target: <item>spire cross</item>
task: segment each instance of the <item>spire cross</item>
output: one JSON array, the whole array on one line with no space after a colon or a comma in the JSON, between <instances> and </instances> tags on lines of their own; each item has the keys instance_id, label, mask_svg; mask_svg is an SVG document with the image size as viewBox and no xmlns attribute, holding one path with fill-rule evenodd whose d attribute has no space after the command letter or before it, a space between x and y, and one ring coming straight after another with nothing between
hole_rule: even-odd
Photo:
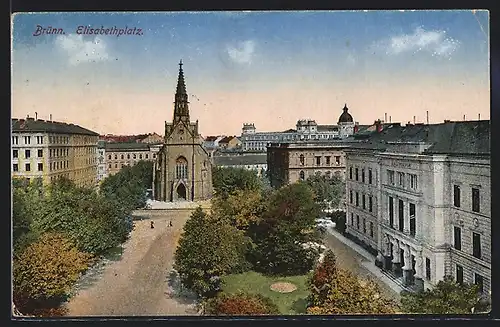
<instances>
[{"instance_id":1,"label":"spire cross","mask_svg":"<svg viewBox=\"0 0 500 327\"><path fill-rule=\"evenodd\" d=\"M182 68L182 64L183 66L182 60L181 58L179 65L180 67L181 70Z\"/></svg>"}]
</instances>

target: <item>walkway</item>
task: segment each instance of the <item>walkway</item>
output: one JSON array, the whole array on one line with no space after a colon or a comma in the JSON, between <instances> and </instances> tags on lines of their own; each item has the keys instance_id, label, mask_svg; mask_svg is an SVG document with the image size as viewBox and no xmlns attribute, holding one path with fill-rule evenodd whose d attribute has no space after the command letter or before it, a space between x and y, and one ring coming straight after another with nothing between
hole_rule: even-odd
<instances>
[{"instance_id":1,"label":"walkway","mask_svg":"<svg viewBox=\"0 0 500 327\"><path fill-rule=\"evenodd\" d=\"M197 315L194 298L186 296L181 296L175 286L178 282L175 276L171 275L175 248L183 227L192 210L162 210L148 219L135 221L135 228L129 240L125 243L121 260L112 262L106 265L103 272L88 286L84 286L66 305L69 311L67 316L140 316ZM92 279L92 276L85 276L80 284L85 284L85 278ZM150 221L154 221L154 229L150 228ZM171 220L174 227L168 227Z\"/></svg>"},{"instance_id":2,"label":"walkway","mask_svg":"<svg viewBox=\"0 0 500 327\"><path fill-rule=\"evenodd\" d=\"M375 257L360 246L347 238L332 228L328 228L325 238L325 245L333 251L336 256L339 266L352 272L363 278L370 279L376 282L381 288L385 295L398 301L400 300L400 293L403 289L403 288L381 271L375 264Z\"/></svg>"}]
</instances>

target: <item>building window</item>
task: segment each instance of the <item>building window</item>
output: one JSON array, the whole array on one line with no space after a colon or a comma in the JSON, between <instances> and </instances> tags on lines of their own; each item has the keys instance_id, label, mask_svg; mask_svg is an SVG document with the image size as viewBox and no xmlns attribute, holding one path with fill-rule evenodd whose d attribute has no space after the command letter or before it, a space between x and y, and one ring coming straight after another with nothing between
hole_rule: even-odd
<instances>
[{"instance_id":1,"label":"building window","mask_svg":"<svg viewBox=\"0 0 500 327\"><path fill-rule=\"evenodd\" d=\"M399 219L399 231L403 232L404 228L404 204L403 200L399 200L399 207L398 205L399 213L398 217Z\"/></svg>"},{"instance_id":2,"label":"building window","mask_svg":"<svg viewBox=\"0 0 500 327\"><path fill-rule=\"evenodd\" d=\"M456 185L454 185L454 190L453 194L454 200L454 206L456 207L460 207L460 197L461 199L460 190L460 186Z\"/></svg>"},{"instance_id":3,"label":"building window","mask_svg":"<svg viewBox=\"0 0 500 327\"><path fill-rule=\"evenodd\" d=\"M25 171L30 171L30 163L26 163L25 166Z\"/></svg>"},{"instance_id":4,"label":"building window","mask_svg":"<svg viewBox=\"0 0 500 327\"><path fill-rule=\"evenodd\" d=\"M356 227L359 231L360 226L360 222L359 215L356 215Z\"/></svg>"},{"instance_id":5,"label":"building window","mask_svg":"<svg viewBox=\"0 0 500 327\"><path fill-rule=\"evenodd\" d=\"M301 154L299 158L301 166L302 165L304 165L305 164L305 160L304 155Z\"/></svg>"},{"instance_id":6,"label":"building window","mask_svg":"<svg viewBox=\"0 0 500 327\"><path fill-rule=\"evenodd\" d=\"M38 171L43 171L43 163L38 163Z\"/></svg>"},{"instance_id":7,"label":"building window","mask_svg":"<svg viewBox=\"0 0 500 327\"><path fill-rule=\"evenodd\" d=\"M351 190L349 190L349 196L351 205L353 202L353 191Z\"/></svg>"},{"instance_id":8,"label":"building window","mask_svg":"<svg viewBox=\"0 0 500 327\"><path fill-rule=\"evenodd\" d=\"M393 228L394 226L394 199L391 197L389 197L389 219L390 227Z\"/></svg>"},{"instance_id":9,"label":"building window","mask_svg":"<svg viewBox=\"0 0 500 327\"><path fill-rule=\"evenodd\" d=\"M31 137L29 136L24 136L24 144L31 144Z\"/></svg>"},{"instance_id":10,"label":"building window","mask_svg":"<svg viewBox=\"0 0 500 327\"><path fill-rule=\"evenodd\" d=\"M366 209L366 198L365 194L362 194L362 205L363 209Z\"/></svg>"},{"instance_id":11,"label":"building window","mask_svg":"<svg viewBox=\"0 0 500 327\"><path fill-rule=\"evenodd\" d=\"M455 226L454 229L454 248L457 250L461 250L461 228Z\"/></svg>"},{"instance_id":12,"label":"building window","mask_svg":"<svg viewBox=\"0 0 500 327\"><path fill-rule=\"evenodd\" d=\"M357 168L355 168L355 180L358 181L359 181L359 169Z\"/></svg>"},{"instance_id":13,"label":"building window","mask_svg":"<svg viewBox=\"0 0 500 327\"><path fill-rule=\"evenodd\" d=\"M43 150L39 149L41 150L36 151L39 153L37 153L39 158L43 157Z\"/></svg>"},{"instance_id":14,"label":"building window","mask_svg":"<svg viewBox=\"0 0 500 327\"><path fill-rule=\"evenodd\" d=\"M374 229L373 222L370 222L370 237L373 238L374 236Z\"/></svg>"},{"instance_id":15,"label":"building window","mask_svg":"<svg viewBox=\"0 0 500 327\"><path fill-rule=\"evenodd\" d=\"M124 155L122 153L120 157L121 157L121 161L122 160L124 159Z\"/></svg>"},{"instance_id":16,"label":"building window","mask_svg":"<svg viewBox=\"0 0 500 327\"><path fill-rule=\"evenodd\" d=\"M37 141L37 144L43 144L43 136L38 136L36 137Z\"/></svg>"},{"instance_id":17,"label":"building window","mask_svg":"<svg viewBox=\"0 0 500 327\"><path fill-rule=\"evenodd\" d=\"M427 280L431 280L431 262L429 258L426 258L425 260L425 264L426 278Z\"/></svg>"},{"instance_id":18,"label":"building window","mask_svg":"<svg viewBox=\"0 0 500 327\"><path fill-rule=\"evenodd\" d=\"M18 164L13 164L13 171L15 172L19 171L19 168Z\"/></svg>"},{"instance_id":19,"label":"building window","mask_svg":"<svg viewBox=\"0 0 500 327\"><path fill-rule=\"evenodd\" d=\"M25 150L25 158L30 158L31 156L30 150Z\"/></svg>"},{"instance_id":20,"label":"building window","mask_svg":"<svg viewBox=\"0 0 500 327\"><path fill-rule=\"evenodd\" d=\"M145 154L145 159L149 159L149 155L147 154Z\"/></svg>"},{"instance_id":21,"label":"building window","mask_svg":"<svg viewBox=\"0 0 500 327\"><path fill-rule=\"evenodd\" d=\"M350 179L352 180L353 178L353 169L354 168L350 167L349 178Z\"/></svg>"},{"instance_id":22,"label":"building window","mask_svg":"<svg viewBox=\"0 0 500 327\"><path fill-rule=\"evenodd\" d=\"M404 187L405 183L404 182L405 174L401 172L399 172L398 175L398 184L400 187Z\"/></svg>"},{"instance_id":23,"label":"building window","mask_svg":"<svg viewBox=\"0 0 500 327\"><path fill-rule=\"evenodd\" d=\"M316 160L316 165L319 166L321 165L321 157L320 156L316 156L315 158Z\"/></svg>"},{"instance_id":24,"label":"building window","mask_svg":"<svg viewBox=\"0 0 500 327\"><path fill-rule=\"evenodd\" d=\"M410 188L414 190L418 189L417 188L417 175L413 174L410 174Z\"/></svg>"},{"instance_id":25,"label":"building window","mask_svg":"<svg viewBox=\"0 0 500 327\"><path fill-rule=\"evenodd\" d=\"M366 220L367 219L363 218L363 233L366 234Z\"/></svg>"},{"instance_id":26,"label":"building window","mask_svg":"<svg viewBox=\"0 0 500 327\"><path fill-rule=\"evenodd\" d=\"M463 267L457 264L456 267L456 277L455 279L458 284L463 284Z\"/></svg>"},{"instance_id":27,"label":"building window","mask_svg":"<svg viewBox=\"0 0 500 327\"><path fill-rule=\"evenodd\" d=\"M365 183L365 169L362 169L361 173L362 183Z\"/></svg>"},{"instance_id":28,"label":"building window","mask_svg":"<svg viewBox=\"0 0 500 327\"><path fill-rule=\"evenodd\" d=\"M111 160L112 156L111 158L111 155L108 155L108 159Z\"/></svg>"},{"instance_id":29,"label":"building window","mask_svg":"<svg viewBox=\"0 0 500 327\"><path fill-rule=\"evenodd\" d=\"M300 171L299 176L300 180L305 180L305 175L304 171Z\"/></svg>"},{"instance_id":30,"label":"building window","mask_svg":"<svg viewBox=\"0 0 500 327\"><path fill-rule=\"evenodd\" d=\"M12 136L12 143L17 145L18 143L18 136Z\"/></svg>"},{"instance_id":31,"label":"building window","mask_svg":"<svg viewBox=\"0 0 500 327\"><path fill-rule=\"evenodd\" d=\"M372 169L369 169L368 172L368 183L371 184L372 184Z\"/></svg>"},{"instance_id":32,"label":"building window","mask_svg":"<svg viewBox=\"0 0 500 327\"><path fill-rule=\"evenodd\" d=\"M14 150L13 151L13 158L18 158L18 150L16 149Z\"/></svg>"},{"instance_id":33,"label":"building window","mask_svg":"<svg viewBox=\"0 0 500 327\"><path fill-rule=\"evenodd\" d=\"M125 168L123 167L125 166L122 162L121 167L121 168Z\"/></svg>"},{"instance_id":34,"label":"building window","mask_svg":"<svg viewBox=\"0 0 500 327\"><path fill-rule=\"evenodd\" d=\"M394 171L390 170L387 170L388 177L388 181L390 185L394 185Z\"/></svg>"},{"instance_id":35,"label":"building window","mask_svg":"<svg viewBox=\"0 0 500 327\"><path fill-rule=\"evenodd\" d=\"M340 156L335 156L335 159L336 165L340 165Z\"/></svg>"},{"instance_id":36,"label":"building window","mask_svg":"<svg viewBox=\"0 0 500 327\"><path fill-rule=\"evenodd\" d=\"M118 158L117 154L115 154L114 157L115 160L119 159Z\"/></svg>"},{"instance_id":37,"label":"building window","mask_svg":"<svg viewBox=\"0 0 500 327\"><path fill-rule=\"evenodd\" d=\"M409 225L410 232L410 236L414 237L416 234L416 208L415 204L411 203L409 203L409 214L410 222L409 220L410 226Z\"/></svg>"},{"instance_id":38,"label":"building window","mask_svg":"<svg viewBox=\"0 0 500 327\"><path fill-rule=\"evenodd\" d=\"M359 206L359 194L357 191L356 193L355 197L356 195L356 200L355 205L358 206Z\"/></svg>"},{"instance_id":39,"label":"building window","mask_svg":"<svg viewBox=\"0 0 500 327\"><path fill-rule=\"evenodd\" d=\"M354 226L354 216L352 212L351 215L351 226Z\"/></svg>"},{"instance_id":40,"label":"building window","mask_svg":"<svg viewBox=\"0 0 500 327\"><path fill-rule=\"evenodd\" d=\"M481 243L480 234L476 233L473 232L473 256L477 258L481 259Z\"/></svg>"},{"instance_id":41,"label":"building window","mask_svg":"<svg viewBox=\"0 0 500 327\"><path fill-rule=\"evenodd\" d=\"M478 292L483 293L484 290L483 277L482 275L475 273L474 274L474 284L478 286Z\"/></svg>"},{"instance_id":42,"label":"building window","mask_svg":"<svg viewBox=\"0 0 500 327\"><path fill-rule=\"evenodd\" d=\"M326 158L326 165L330 165L330 161L331 157L329 156L324 157Z\"/></svg>"},{"instance_id":43,"label":"building window","mask_svg":"<svg viewBox=\"0 0 500 327\"><path fill-rule=\"evenodd\" d=\"M115 169L118 168L118 164L115 164Z\"/></svg>"},{"instance_id":44,"label":"building window","mask_svg":"<svg viewBox=\"0 0 500 327\"><path fill-rule=\"evenodd\" d=\"M139 154L139 159L142 160L142 154Z\"/></svg>"},{"instance_id":45,"label":"building window","mask_svg":"<svg viewBox=\"0 0 500 327\"><path fill-rule=\"evenodd\" d=\"M133 157L133 159L136 159L136 154L134 152Z\"/></svg>"},{"instance_id":46,"label":"building window","mask_svg":"<svg viewBox=\"0 0 500 327\"><path fill-rule=\"evenodd\" d=\"M472 188L472 211L475 212L480 212L480 192L478 188Z\"/></svg>"},{"instance_id":47,"label":"building window","mask_svg":"<svg viewBox=\"0 0 500 327\"><path fill-rule=\"evenodd\" d=\"M369 201L369 212L372 212L373 210L373 197L370 195L368 199Z\"/></svg>"},{"instance_id":48,"label":"building window","mask_svg":"<svg viewBox=\"0 0 500 327\"><path fill-rule=\"evenodd\" d=\"M187 179L188 175L188 174L187 170L188 166L187 160L183 157L179 157L176 161L176 179Z\"/></svg>"}]
</instances>

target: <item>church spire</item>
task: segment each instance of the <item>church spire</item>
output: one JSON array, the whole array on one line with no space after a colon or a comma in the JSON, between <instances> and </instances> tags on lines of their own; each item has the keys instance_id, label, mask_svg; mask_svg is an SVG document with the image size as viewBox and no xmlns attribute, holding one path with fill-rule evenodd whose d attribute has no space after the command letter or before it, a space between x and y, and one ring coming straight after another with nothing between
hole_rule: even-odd
<instances>
[{"instance_id":1,"label":"church spire","mask_svg":"<svg viewBox=\"0 0 500 327\"><path fill-rule=\"evenodd\" d=\"M175 123L182 120L189 123L190 119L189 116L188 99L182 66L182 58L179 63L179 67L178 80L175 97L174 108L174 117L173 122Z\"/></svg>"}]
</instances>

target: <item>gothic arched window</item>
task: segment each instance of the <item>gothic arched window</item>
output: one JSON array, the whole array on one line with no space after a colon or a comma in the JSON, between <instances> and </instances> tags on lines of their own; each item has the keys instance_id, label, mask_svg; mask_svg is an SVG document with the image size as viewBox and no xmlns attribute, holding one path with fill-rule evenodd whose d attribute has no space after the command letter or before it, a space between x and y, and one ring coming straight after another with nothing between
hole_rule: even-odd
<instances>
[{"instance_id":1,"label":"gothic arched window","mask_svg":"<svg viewBox=\"0 0 500 327\"><path fill-rule=\"evenodd\" d=\"M182 157L177 158L176 163L176 179L187 179L188 173L188 163L186 159L186 158Z\"/></svg>"},{"instance_id":2,"label":"gothic arched window","mask_svg":"<svg viewBox=\"0 0 500 327\"><path fill-rule=\"evenodd\" d=\"M304 155L301 154L299 158L301 166L302 165L304 165L305 161Z\"/></svg>"},{"instance_id":3,"label":"gothic arched window","mask_svg":"<svg viewBox=\"0 0 500 327\"><path fill-rule=\"evenodd\" d=\"M305 175L304 171L300 171L299 175L301 180L305 180Z\"/></svg>"}]
</instances>

